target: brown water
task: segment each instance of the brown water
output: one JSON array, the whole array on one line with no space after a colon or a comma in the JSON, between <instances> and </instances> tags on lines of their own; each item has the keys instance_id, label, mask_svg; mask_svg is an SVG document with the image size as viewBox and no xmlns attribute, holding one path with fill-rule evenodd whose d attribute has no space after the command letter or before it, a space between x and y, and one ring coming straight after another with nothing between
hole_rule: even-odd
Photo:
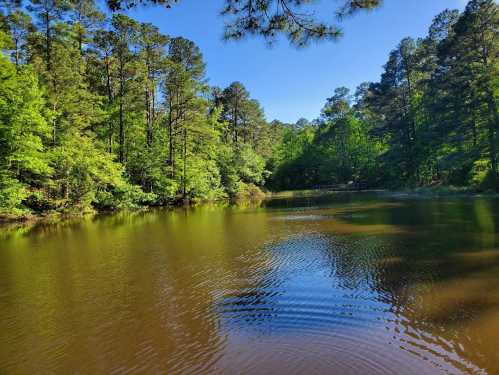
<instances>
[{"instance_id":1,"label":"brown water","mask_svg":"<svg viewBox=\"0 0 499 375\"><path fill-rule=\"evenodd\" d=\"M397 198L371 194L336 194L331 196L274 199L257 208L226 208L206 207L98 217L74 223L18 229L4 228L0 233L0 374L380 374L499 374L499 200L476 198L438 200Z\"/></svg>"}]
</instances>

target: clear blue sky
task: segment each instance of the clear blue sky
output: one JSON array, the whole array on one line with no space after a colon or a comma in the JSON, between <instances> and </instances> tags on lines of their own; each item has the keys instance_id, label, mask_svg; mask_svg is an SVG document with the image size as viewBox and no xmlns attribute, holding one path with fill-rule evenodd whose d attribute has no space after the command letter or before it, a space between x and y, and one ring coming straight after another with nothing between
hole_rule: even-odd
<instances>
[{"instance_id":1,"label":"clear blue sky","mask_svg":"<svg viewBox=\"0 0 499 375\"><path fill-rule=\"evenodd\" d=\"M172 36L182 36L195 42L200 47L207 65L207 75L210 84L225 87L233 81L241 81L249 90L253 98L259 100L265 111L268 120L277 119L287 122L294 122L301 117L312 119L317 117L327 97L331 96L335 87L344 86L354 89L361 82L378 80L389 53L401 39L407 36L417 37L425 35L434 16L446 8L463 9L466 0L386 0L381 8L373 12L360 14L343 22L344 36L337 42L324 42L312 45L304 49L296 49L283 40L270 49L259 37L236 42L226 42L222 41L223 27L223 18L218 15L223 0L182 0L180 4L168 10L160 7L132 10L129 15L142 22L151 22L160 28L162 32ZM317 10L332 11L337 0L319 0Z\"/></svg>"}]
</instances>

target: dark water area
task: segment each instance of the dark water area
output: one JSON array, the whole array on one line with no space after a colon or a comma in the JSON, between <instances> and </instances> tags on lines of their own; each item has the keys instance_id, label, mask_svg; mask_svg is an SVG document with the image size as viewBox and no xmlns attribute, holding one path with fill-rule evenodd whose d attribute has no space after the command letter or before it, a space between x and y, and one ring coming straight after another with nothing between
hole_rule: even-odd
<instances>
[{"instance_id":1,"label":"dark water area","mask_svg":"<svg viewBox=\"0 0 499 375\"><path fill-rule=\"evenodd\" d=\"M203 207L110 215L55 225L0 229L0 374L404 374L499 374L499 199L487 198L459 198L419 199L375 193L338 193L318 196L284 194L255 207Z\"/></svg>"}]
</instances>

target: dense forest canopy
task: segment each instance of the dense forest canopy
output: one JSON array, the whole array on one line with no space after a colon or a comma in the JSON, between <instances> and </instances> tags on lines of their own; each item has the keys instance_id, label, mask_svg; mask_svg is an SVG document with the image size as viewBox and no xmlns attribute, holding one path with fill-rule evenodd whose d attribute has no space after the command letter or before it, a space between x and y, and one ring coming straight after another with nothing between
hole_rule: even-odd
<instances>
[{"instance_id":1,"label":"dense forest canopy","mask_svg":"<svg viewBox=\"0 0 499 375\"><path fill-rule=\"evenodd\" d=\"M426 37L421 39L405 38L390 53L380 81L361 84L353 95L346 89L337 89L332 97L328 99L320 117L313 124L286 135L281 146L280 166L272 178L278 188L296 188L356 181L370 186L391 187L439 185L470 185L483 188L499 189L497 149L499 124L497 108L498 94L499 8L494 0L474 0L469 2L464 12L447 10L436 16Z\"/></svg>"},{"instance_id":2,"label":"dense forest canopy","mask_svg":"<svg viewBox=\"0 0 499 375\"><path fill-rule=\"evenodd\" d=\"M208 85L202 53L191 40L163 35L155 25L139 22L119 12L107 17L92 0L31 0L25 4L3 1L0 16L0 179L0 215L23 215L29 212L76 211L167 204L180 200L214 200L258 195L262 189L288 189L354 183L369 187L393 188L438 185L472 186L481 190L498 188L498 41L499 9L494 0L471 0L463 13L447 10L436 16L425 39L405 38L390 52L380 81L363 83L353 92L344 87L333 90L319 117L312 121L301 119L295 124L285 124L277 120L268 123L259 101L255 100L240 81L223 88ZM378 1L348 1L342 12L379 5ZM227 7L244 7L253 2L227 1ZM254 33L265 33L269 26L257 21ZM291 36L294 42L306 41L310 36ZM308 1L292 1L293 6L299 7ZM255 10L255 17L264 10L263 5ZM286 26L279 31L291 32L292 28ZM270 0L254 4L274 4Z\"/></svg>"}]
</instances>

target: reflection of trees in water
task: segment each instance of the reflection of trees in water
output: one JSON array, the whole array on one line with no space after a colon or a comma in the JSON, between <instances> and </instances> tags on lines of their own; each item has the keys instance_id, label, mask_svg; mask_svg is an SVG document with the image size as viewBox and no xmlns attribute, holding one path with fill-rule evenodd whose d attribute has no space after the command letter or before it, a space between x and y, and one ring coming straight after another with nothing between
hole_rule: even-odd
<instances>
[{"instance_id":1,"label":"reflection of trees in water","mask_svg":"<svg viewBox=\"0 0 499 375\"><path fill-rule=\"evenodd\" d=\"M139 226L152 221L157 220L157 216L147 211L138 211L127 211L108 213L81 215L72 216L70 215L56 214L43 218L39 218L22 222L17 222L4 225L0 223L0 239L16 240L15 239L29 236L32 237L43 238L57 235L63 232L76 232L84 230L93 230L99 227L107 231L121 227Z\"/></svg>"},{"instance_id":2,"label":"reflection of trees in water","mask_svg":"<svg viewBox=\"0 0 499 375\"><path fill-rule=\"evenodd\" d=\"M0 318L10 326L0 344L10 343L8 353L13 353L7 364L15 363L19 372L53 372L62 368L82 368L87 373L110 373L114 371L193 373L208 372L222 353L226 338L220 327L214 306L221 290L238 288L242 284L235 280L246 279L249 284L254 276L249 266L261 257L253 253L268 237L264 216L232 215L227 211L207 208L157 213L153 212L104 216L63 226L41 226L28 236L10 238L5 251L0 252L0 267L9 271L0 275L0 283L7 296L4 301L9 303L0 311ZM65 346L51 351L53 344L62 342ZM20 360L24 356L29 356L30 362ZM55 358L61 351L65 357ZM2 369L7 363L1 358Z\"/></svg>"},{"instance_id":3,"label":"reflection of trees in water","mask_svg":"<svg viewBox=\"0 0 499 375\"><path fill-rule=\"evenodd\" d=\"M265 221L263 216L255 220L255 216L235 215L215 209L201 208L194 211L186 210L162 218L155 226L154 233L162 233L156 241L165 251L155 251L156 258L155 263L164 265L164 269L157 273L156 285L153 289L162 293L157 297L157 312L164 330L164 336L168 338L168 344L164 350L165 367L175 373L212 373L218 360L223 353L227 337L225 332L221 331L216 302L223 291L247 289L260 281L260 272L265 272L265 261L258 252L261 244L267 237Z\"/></svg>"},{"instance_id":4,"label":"reflection of trees in water","mask_svg":"<svg viewBox=\"0 0 499 375\"><path fill-rule=\"evenodd\" d=\"M317 246L317 238L310 234L300 239L301 243L293 245L291 240L272 245L268 250L273 258L271 270L262 274L262 281L248 291L227 297L222 304L224 308L232 307L228 314L238 326L256 326L275 330L283 318L279 315L287 307L282 304L283 298L297 285L288 283L290 278L317 271L313 266L319 264L328 270L332 290L341 290L353 297L370 289L376 299L390 307L384 317L386 326L400 342L400 346L420 357L434 356L450 363L464 371L476 371L472 364L498 373L499 358L495 346L499 337L499 254L497 233L499 212L497 201L475 199L471 201L440 201L408 202L401 206L381 206L376 209L366 207L367 215L356 215L363 210L358 210L352 215L336 215L336 224L325 223L309 223L313 228L328 234L319 237L327 241L327 246ZM369 233L369 228L380 224L387 225L387 228L399 226L408 230L388 233ZM333 235L339 221L352 225L365 226L366 231L354 230L348 235L345 225L341 227L343 235ZM308 264L296 273L296 268L282 267L282 264ZM303 249L293 252L293 247Z\"/></svg>"},{"instance_id":5,"label":"reflection of trees in water","mask_svg":"<svg viewBox=\"0 0 499 375\"><path fill-rule=\"evenodd\" d=\"M497 230L499 221L497 201L477 200L472 201L432 202L420 205L410 205L407 210L395 208L383 213L385 220L394 223L409 223L421 229L410 235L390 235L386 239L392 249L392 256L373 262L376 266L372 271L372 286L387 303L391 304L400 324L406 332L412 332L414 341L420 339L428 341L429 347L439 347L450 350L473 363L492 372L498 372L499 356L495 346L499 338L499 255Z\"/></svg>"},{"instance_id":6,"label":"reflection of trees in water","mask_svg":"<svg viewBox=\"0 0 499 375\"><path fill-rule=\"evenodd\" d=\"M497 235L499 208L497 201L479 200L408 202L401 204L353 204L329 210L307 210L305 214L324 214L324 220L300 221L271 220L273 216L288 212L253 210L232 212L209 207L158 214L154 213L121 214L65 223L65 227L40 225L26 235L10 238L1 244L11 249L0 252L1 284L6 291L4 317L16 317L8 335L37 334L38 340L35 352L26 340L21 343L14 340L8 353L28 353L42 371L53 365L42 346L56 338L79 349L65 349L73 355L62 360L70 369L86 358L88 373L109 371L121 366L126 369L140 362L146 369L190 372L209 371L223 352L231 329L250 325L274 329L278 322L283 328L295 318L292 329L313 328L307 325L332 324L330 318L339 319L342 312L355 314L367 299L373 299L391 310L373 313L368 322L381 318L394 335L420 346L416 353L436 351L452 352L493 372L499 372L496 348L499 332L499 240ZM316 301L323 296L314 295L315 281L330 294L329 301ZM240 315L235 326L224 326L224 319L231 316L231 309ZM312 313L296 310L317 303ZM98 356L107 356L110 360L104 366ZM320 275L317 279L301 279L311 275ZM340 301L343 295L356 301ZM303 291L301 282L311 289Z\"/></svg>"},{"instance_id":7,"label":"reflection of trees in water","mask_svg":"<svg viewBox=\"0 0 499 375\"><path fill-rule=\"evenodd\" d=\"M224 344L224 337L220 334L216 315L212 312L213 298L210 288L203 285L204 276L198 266L186 267L166 255L164 261L169 265L165 270L166 276L162 272L157 275L157 288L160 292L154 305L155 313L159 322L155 325L157 330L161 326L166 341L155 346L162 349L163 354L164 368L181 373L207 371L216 363L218 351L222 349Z\"/></svg>"},{"instance_id":8,"label":"reflection of trees in water","mask_svg":"<svg viewBox=\"0 0 499 375\"><path fill-rule=\"evenodd\" d=\"M394 261L380 262L376 270L373 286L387 303L391 304L399 322L406 331L428 333L436 345L440 344L444 349L448 345L441 338L452 344L449 349L470 362L494 372L498 371L499 357L495 348L499 334L499 251L488 251L465 253L471 246L454 248L456 255L448 253L440 256L428 257L419 255L413 256L407 253ZM417 254L418 247L430 242L430 236L426 235L411 241L396 241L398 247L411 248ZM496 339L491 340L480 321L490 320L488 329L495 330ZM432 244L434 254L438 254L439 246ZM494 315L495 322L491 320Z\"/></svg>"},{"instance_id":9,"label":"reflection of trees in water","mask_svg":"<svg viewBox=\"0 0 499 375\"><path fill-rule=\"evenodd\" d=\"M366 203L364 204L379 202L379 197L376 193L362 192L342 192L312 191L300 191L284 193L279 193L271 200L264 201L263 205L268 208L278 208L283 209L287 208L314 207L320 206L322 207L326 206L347 205L351 203Z\"/></svg>"},{"instance_id":10,"label":"reflection of trees in water","mask_svg":"<svg viewBox=\"0 0 499 375\"><path fill-rule=\"evenodd\" d=\"M220 268L222 286L214 289L227 291L220 303L209 297L211 292L186 297L186 304L178 305L180 310L191 310L199 300L210 301L194 310L204 311L201 325L217 333L197 339L205 346L212 341L206 337L218 338L230 332L220 331L206 319L228 318L235 327L221 327L225 329L248 327L276 330L287 323L281 314L289 306L283 307L283 296L295 287L292 279L317 270L326 270L333 289L342 290L353 297L367 289L373 291L376 299L390 307L390 314L385 314L387 327L401 340L401 346L418 356L434 355L459 367L459 358L492 371L497 370L497 353L490 347L496 343L485 330L487 326L497 333L499 319L494 319L494 313L499 311L498 297L484 291L499 290L499 259L491 249L497 248L497 216L496 203L477 200L471 202L418 202L370 209L367 215L345 215L334 220L357 226L366 226L366 232L355 230L353 235L331 235L336 227L318 223L285 223L290 232L300 233L306 229L331 231L325 235L308 234L268 245L264 252L260 252L254 242L243 255L226 248L230 256L213 269ZM408 232L381 234L370 234L368 229L378 224L406 227ZM192 315L186 320L178 320L183 328L191 333L196 316ZM194 285L177 285L175 290L190 290ZM246 229L233 234L244 247L244 241L240 237ZM208 309L214 302L219 309L214 313ZM186 280L189 275L178 275L172 278ZM228 232L232 230L230 222L225 222ZM189 342L184 342L181 346L189 346ZM302 325L312 324L301 320ZM204 274L209 279L215 275Z\"/></svg>"}]
</instances>

